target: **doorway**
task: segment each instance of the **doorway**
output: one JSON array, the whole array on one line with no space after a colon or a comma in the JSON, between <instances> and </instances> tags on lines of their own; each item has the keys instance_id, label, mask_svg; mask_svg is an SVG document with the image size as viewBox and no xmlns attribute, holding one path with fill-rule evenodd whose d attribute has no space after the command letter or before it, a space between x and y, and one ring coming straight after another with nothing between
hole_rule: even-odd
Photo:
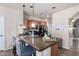
<instances>
[{"instance_id":1,"label":"doorway","mask_svg":"<svg viewBox=\"0 0 79 59\"><path fill-rule=\"evenodd\" d=\"M73 34L74 38L79 40L79 19L78 19L74 22L73 27L76 29L73 29Z\"/></svg>"},{"instance_id":2,"label":"doorway","mask_svg":"<svg viewBox=\"0 0 79 59\"><path fill-rule=\"evenodd\" d=\"M74 37L73 42L73 48L76 49L77 52L79 52L79 18L77 19L76 19L73 25L73 27L76 29L73 29L73 39Z\"/></svg>"},{"instance_id":3,"label":"doorway","mask_svg":"<svg viewBox=\"0 0 79 59\"><path fill-rule=\"evenodd\" d=\"M74 51L79 52L79 12L78 12L72 16L69 20L69 29L70 27L69 32L69 37L71 44L71 49Z\"/></svg>"},{"instance_id":4,"label":"doorway","mask_svg":"<svg viewBox=\"0 0 79 59\"><path fill-rule=\"evenodd\" d=\"M4 43L5 40L4 39L4 16L0 16L0 50L4 50L5 41Z\"/></svg>"}]
</instances>

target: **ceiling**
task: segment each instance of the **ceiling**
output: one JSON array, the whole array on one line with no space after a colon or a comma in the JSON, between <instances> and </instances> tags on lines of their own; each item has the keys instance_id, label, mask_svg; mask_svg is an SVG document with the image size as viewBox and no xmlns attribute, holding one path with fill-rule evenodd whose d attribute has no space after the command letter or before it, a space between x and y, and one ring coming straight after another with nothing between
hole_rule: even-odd
<instances>
[{"instance_id":1,"label":"ceiling","mask_svg":"<svg viewBox=\"0 0 79 59\"><path fill-rule=\"evenodd\" d=\"M62 10L73 6L78 5L78 3L34 3L34 16L38 18L42 18L46 19L47 18L51 18L52 17L52 13L54 13ZM23 4L19 3L3 3L1 4L0 5L2 5L7 6L13 8L19 8L19 9L23 6L21 5L25 5L24 9L25 13L24 14L28 16L33 16L33 8L30 8L30 6L33 6L33 3L23 3L25 4L21 3ZM52 7L53 7L53 8L52 9Z\"/></svg>"}]
</instances>

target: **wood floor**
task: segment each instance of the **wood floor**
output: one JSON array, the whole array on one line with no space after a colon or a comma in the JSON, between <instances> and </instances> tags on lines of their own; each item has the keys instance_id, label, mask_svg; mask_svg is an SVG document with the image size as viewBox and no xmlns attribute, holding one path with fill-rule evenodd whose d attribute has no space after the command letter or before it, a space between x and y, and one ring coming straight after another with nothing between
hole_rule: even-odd
<instances>
[{"instance_id":1,"label":"wood floor","mask_svg":"<svg viewBox=\"0 0 79 59\"><path fill-rule=\"evenodd\" d=\"M79 56L79 40L73 40L73 47L72 45L71 49L68 50L64 49L60 49L60 54L58 55L63 56Z\"/></svg>"},{"instance_id":2,"label":"wood floor","mask_svg":"<svg viewBox=\"0 0 79 59\"><path fill-rule=\"evenodd\" d=\"M5 51L1 50L0 52L0 56L13 56L13 50L9 50Z\"/></svg>"},{"instance_id":3,"label":"wood floor","mask_svg":"<svg viewBox=\"0 0 79 59\"><path fill-rule=\"evenodd\" d=\"M73 40L73 47L72 48L68 50L64 49L60 49L59 54L59 56L79 56L79 40ZM0 56L13 56L13 50L8 50L6 51L0 51Z\"/></svg>"}]
</instances>

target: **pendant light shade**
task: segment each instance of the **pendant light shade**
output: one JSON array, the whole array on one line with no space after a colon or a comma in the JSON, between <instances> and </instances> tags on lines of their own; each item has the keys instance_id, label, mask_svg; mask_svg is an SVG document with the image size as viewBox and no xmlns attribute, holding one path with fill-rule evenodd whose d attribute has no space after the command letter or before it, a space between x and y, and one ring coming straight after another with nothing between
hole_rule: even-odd
<instances>
[{"instance_id":1,"label":"pendant light shade","mask_svg":"<svg viewBox=\"0 0 79 59\"><path fill-rule=\"evenodd\" d=\"M35 24L33 22L31 25L32 28L35 28Z\"/></svg>"},{"instance_id":2,"label":"pendant light shade","mask_svg":"<svg viewBox=\"0 0 79 59\"><path fill-rule=\"evenodd\" d=\"M23 5L23 21L24 19L24 13L25 5ZM26 29L26 26L22 25L21 25L23 29Z\"/></svg>"}]
</instances>

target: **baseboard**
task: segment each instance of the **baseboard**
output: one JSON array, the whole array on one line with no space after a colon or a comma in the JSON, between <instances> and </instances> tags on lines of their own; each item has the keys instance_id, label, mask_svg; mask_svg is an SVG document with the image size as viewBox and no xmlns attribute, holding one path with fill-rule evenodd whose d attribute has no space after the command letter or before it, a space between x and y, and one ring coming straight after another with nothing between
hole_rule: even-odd
<instances>
[{"instance_id":1,"label":"baseboard","mask_svg":"<svg viewBox=\"0 0 79 59\"><path fill-rule=\"evenodd\" d=\"M62 49L70 50L69 49L71 48L66 47L62 47Z\"/></svg>"},{"instance_id":2,"label":"baseboard","mask_svg":"<svg viewBox=\"0 0 79 59\"><path fill-rule=\"evenodd\" d=\"M12 50L14 48L6 48L8 49L3 49L6 50Z\"/></svg>"}]
</instances>

